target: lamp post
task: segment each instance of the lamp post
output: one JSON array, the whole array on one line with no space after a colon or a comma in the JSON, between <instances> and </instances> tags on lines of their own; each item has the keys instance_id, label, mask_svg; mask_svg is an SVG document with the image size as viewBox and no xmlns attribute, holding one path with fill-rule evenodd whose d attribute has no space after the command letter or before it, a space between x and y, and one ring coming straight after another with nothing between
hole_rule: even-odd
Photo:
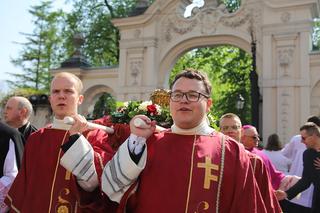
<instances>
[{"instance_id":1,"label":"lamp post","mask_svg":"<svg viewBox=\"0 0 320 213\"><path fill-rule=\"evenodd\" d=\"M239 94L236 101L236 108L238 111L243 109L245 101L242 95L240 94Z\"/></svg>"},{"instance_id":2,"label":"lamp post","mask_svg":"<svg viewBox=\"0 0 320 213\"><path fill-rule=\"evenodd\" d=\"M253 29L251 29L251 42L252 62L252 69L249 76L250 77L251 89L251 109L252 125L256 127L258 131L260 131L259 124L259 113L260 95L258 83L258 76L256 70L256 41L254 37Z\"/></svg>"}]
</instances>

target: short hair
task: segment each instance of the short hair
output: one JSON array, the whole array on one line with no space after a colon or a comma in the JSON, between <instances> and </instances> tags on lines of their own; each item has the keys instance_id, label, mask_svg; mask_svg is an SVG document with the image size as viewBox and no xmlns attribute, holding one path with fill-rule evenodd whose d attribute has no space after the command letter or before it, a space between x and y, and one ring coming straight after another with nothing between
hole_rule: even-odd
<instances>
[{"instance_id":1,"label":"short hair","mask_svg":"<svg viewBox=\"0 0 320 213\"><path fill-rule=\"evenodd\" d=\"M20 109L25 108L27 109L27 113L26 115L27 117L25 118L29 119L33 112L33 108L32 105L28 99L24 97L20 96L13 96L8 100L13 99L17 100L18 104L17 108L20 110Z\"/></svg>"},{"instance_id":2,"label":"short hair","mask_svg":"<svg viewBox=\"0 0 320 213\"><path fill-rule=\"evenodd\" d=\"M76 86L75 84L76 90L77 90L79 94L81 94L83 87L82 80L81 82L80 78L75 75L75 74L67 72L61 72L57 74L56 74L51 82L51 86L52 88L52 83L55 79L60 78L71 78L75 80L76 82Z\"/></svg>"},{"instance_id":3,"label":"short hair","mask_svg":"<svg viewBox=\"0 0 320 213\"><path fill-rule=\"evenodd\" d=\"M319 138L320 136L320 127L315 124L316 123L310 122L305 123L302 127L301 125L300 131L301 131L305 130L309 136L314 135L314 134L318 136Z\"/></svg>"},{"instance_id":4,"label":"short hair","mask_svg":"<svg viewBox=\"0 0 320 213\"><path fill-rule=\"evenodd\" d=\"M186 78L191 79L195 79L203 82L207 95L211 96L212 91L212 87L210 82L206 74L198 70L192 69L193 68L189 68L182 71L182 72L176 75L171 85L170 84L170 88L171 90L174 84L175 84L177 80L183 77Z\"/></svg>"},{"instance_id":5,"label":"short hair","mask_svg":"<svg viewBox=\"0 0 320 213\"><path fill-rule=\"evenodd\" d=\"M220 119L219 120L219 126L220 124L222 119L227 118L233 118L239 121L241 127L242 125L240 117L233 113L227 113L223 115L222 115Z\"/></svg>"},{"instance_id":6,"label":"short hair","mask_svg":"<svg viewBox=\"0 0 320 213\"><path fill-rule=\"evenodd\" d=\"M307 121L307 122L311 122L315 123L319 128L320 126L320 118L317 116L310 116Z\"/></svg>"},{"instance_id":7,"label":"short hair","mask_svg":"<svg viewBox=\"0 0 320 213\"><path fill-rule=\"evenodd\" d=\"M282 145L279 137L276 133L272 134L268 137L268 139L267 144L265 148L267 150L273 151L277 151L282 149Z\"/></svg>"}]
</instances>

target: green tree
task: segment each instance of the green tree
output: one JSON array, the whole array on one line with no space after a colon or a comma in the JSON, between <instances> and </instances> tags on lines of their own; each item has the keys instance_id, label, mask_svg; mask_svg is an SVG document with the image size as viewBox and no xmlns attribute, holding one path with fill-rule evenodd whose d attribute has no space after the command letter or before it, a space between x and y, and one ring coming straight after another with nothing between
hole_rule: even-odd
<instances>
[{"instance_id":1,"label":"green tree","mask_svg":"<svg viewBox=\"0 0 320 213\"><path fill-rule=\"evenodd\" d=\"M313 32L312 36L313 44L313 50L320 50L320 19L315 19L314 22Z\"/></svg>"},{"instance_id":2,"label":"green tree","mask_svg":"<svg viewBox=\"0 0 320 213\"><path fill-rule=\"evenodd\" d=\"M57 67L63 56L61 49L61 39L59 35L59 22L63 16L63 11L51 11L52 3L51 1L45 1L40 3L40 5L32 6L29 11L33 17L34 29L32 33L22 33L26 38L27 42L22 44L22 49L17 58L13 58L11 61L14 65L22 69L22 73L10 73L10 75L14 76L15 81L8 81L9 85L14 88L34 88L37 90L43 89L48 91L50 82L51 80L49 70Z\"/></svg>"},{"instance_id":3,"label":"green tree","mask_svg":"<svg viewBox=\"0 0 320 213\"><path fill-rule=\"evenodd\" d=\"M116 111L116 101L113 96L108 93L103 93L99 98L97 102L95 103L93 113L93 118L96 119L104 116L105 115L111 115L112 112Z\"/></svg>"},{"instance_id":4,"label":"green tree","mask_svg":"<svg viewBox=\"0 0 320 213\"><path fill-rule=\"evenodd\" d=\"M93 66L110 66L117 65L119 60L119 43L120 37L119 30L112 25L111 20L115 18L119 18L128 17L135 6L138 0L103 0L105 1L97 0L72 0L73 9L67 16L65 26L64 37L67 38L65 42L65 46L68 47L68 52L72 53L72 39L74 34L79 33L83 34L85 38L85 42L82 52L88 61Z\"/></svg>"},{"instance_id":5,"label":"green tree","mask_svg":"<svg viewBox=\"0 0 320 213\"><path fill-rule=\"evenodd\" d=\"M241 0L219 0L220 3L224 3L229 12L235 12L241 5Z\"/></svg>"}]
</instances>

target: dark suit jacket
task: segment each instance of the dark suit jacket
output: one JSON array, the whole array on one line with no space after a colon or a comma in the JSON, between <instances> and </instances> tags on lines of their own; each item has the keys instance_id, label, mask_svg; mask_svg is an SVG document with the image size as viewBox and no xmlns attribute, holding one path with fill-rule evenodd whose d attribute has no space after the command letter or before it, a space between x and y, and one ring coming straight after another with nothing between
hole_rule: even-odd
<instances>
[{"instance_id":1,"label":"dark suit jacket","mask_svg":"<svg viewBox=\"0 0 320 213\"><path fill-rule=\"evenodd\" d=\"M4 164L9 148L9 143L10 139L12 140L15 146L15 152L17 161L17 165L19 169L21 164L23 154L24 144L24 140L22 135L15 129L1 122L0 123L0 177L4 176L3 175L3 168Z\"/></svg>"}]
</instances>

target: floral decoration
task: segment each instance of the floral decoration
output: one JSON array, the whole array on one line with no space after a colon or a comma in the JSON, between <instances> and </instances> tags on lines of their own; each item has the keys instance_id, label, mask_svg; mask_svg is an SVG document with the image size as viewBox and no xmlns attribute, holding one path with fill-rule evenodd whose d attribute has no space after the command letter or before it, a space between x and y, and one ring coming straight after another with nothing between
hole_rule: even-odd
<instances>
[{"instance_id":1,"label":"floral decoration","mask_svg":"<svg viewBox=\"0 0 320 213\"><path fill-rule=\"evenodd\" d=\"M168 107L161 107L160 105L152 103L151 101L128 101L130 102L126 102L122 103L120 107L118 108L116 112L111 113L113 123L129 123L132 118L136 115L144 115L148 116L151 120L153 120L157 121L157 124L164 127L170 127L172 124L172 119L170 115Z\"/></svg>"}]
</instances>

